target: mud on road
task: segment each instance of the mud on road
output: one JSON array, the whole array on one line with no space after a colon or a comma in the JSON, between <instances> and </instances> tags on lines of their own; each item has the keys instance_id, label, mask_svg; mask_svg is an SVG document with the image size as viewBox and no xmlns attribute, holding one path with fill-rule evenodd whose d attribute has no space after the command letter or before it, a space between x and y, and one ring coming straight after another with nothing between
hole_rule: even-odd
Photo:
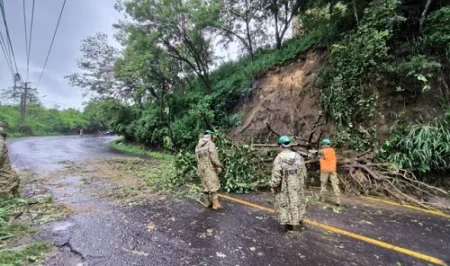
<instances>
[{"instance_id":1,"label":"mud on road","mask_svg":"<svg viewBox=\"0 0 450 266\"><path fill-rule=\"evenodd\" d=\"M150 171L158 161L126 158L108 151L107 140L67 138L41 138L33 145L28 145L33 139L12 144L11 151L17 155L15 165L36 172L41 186L49 190L54 196L56 202L64 205L74 211L67 219L43 225L37 237L52 243L57 247L49 254L46 265L350 265L430 265L425 261L309 225L306 232L287 234L279 227L272 214L239 204L223 201L224 210L220 212L205 209L197 201L167 192L155 192L128 170L133 167L147 167ZM325 204L313 203L308 209L308 218L359 234L400 246L445 260L450 260L450 220L408 210L365 202L358 199L346 199L347 208L335 209ZM271 195L264 193L235 196L271 208ZM26 151L30 147L37 152Z\"/></svg>"}]
</instances>

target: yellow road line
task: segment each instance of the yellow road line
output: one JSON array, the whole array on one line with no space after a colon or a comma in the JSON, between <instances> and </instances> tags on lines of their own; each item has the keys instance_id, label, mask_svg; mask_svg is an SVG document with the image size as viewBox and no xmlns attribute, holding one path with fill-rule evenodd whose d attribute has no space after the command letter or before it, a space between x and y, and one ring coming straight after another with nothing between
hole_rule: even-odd
<instances>
[{"instance_id":1,"label":"yellow road line","mask_svg":"<svg viewBox=\"0 0 450 266\"><path fill-rule=\"evenodd\" d=\"M432 210L428 210L423 208L417 207L407 204L403 205L399 203L394 202L387 200L377 198L368 196L362 196L362 198L372 201L383 203L396 206L403 207L415 210L420 211L431 214L448 218L450 218L450 215L444 213L439 211Z\"/></svg>"},{"instance_id":2,"label":"yellow road line","mask_svg":"<svg viewBox=\"0 0 450 266\"><path fill-rule=\"evenodd\" d=\"M274 209L269 208L265 207L242 200L236 198L221 194L218 194L219 196L220 197L230 201L236 202L247 206L265 211L271 213L275 213Z\"/></svg>"},{"instance_id":3,"label":"yellow road line","mask_svg":"<svg viewBox=\"0 0 450 266\"><path fill-rule=\"evenodd\" d=\"M441 265L446 266L445 262L437 258L433 257L417 252L397 246L381 241L367 237L354 233L347 231L331 226L307 219L305 219L304 222L309 225L314 226L333 232L353 238L381 247L398 252L399 253L411 256L415 258L423 260L437 265ZM244 205L261 210L271 213L275 212L273 209L265 207L243 200L221 194L218 194L221 198Z\"/></svg>"}]
</instances>

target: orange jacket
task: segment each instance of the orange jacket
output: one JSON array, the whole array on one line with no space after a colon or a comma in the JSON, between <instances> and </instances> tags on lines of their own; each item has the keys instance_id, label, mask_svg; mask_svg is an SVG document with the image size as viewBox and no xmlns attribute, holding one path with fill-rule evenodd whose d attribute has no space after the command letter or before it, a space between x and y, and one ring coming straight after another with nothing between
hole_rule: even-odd
<instances>
[{"instance_id":1,"label":"orange jacket","mask_svg":"<svg viewBox=\"0 0 450 266\"><path fill-rule=\"evenodd\" d=\"M337 160L335 150L332 148L325 148L323 149L322 150L322 158L320 161L320 170L323 172L336 172L337 168Z\"/></svg>"}]
</instances>

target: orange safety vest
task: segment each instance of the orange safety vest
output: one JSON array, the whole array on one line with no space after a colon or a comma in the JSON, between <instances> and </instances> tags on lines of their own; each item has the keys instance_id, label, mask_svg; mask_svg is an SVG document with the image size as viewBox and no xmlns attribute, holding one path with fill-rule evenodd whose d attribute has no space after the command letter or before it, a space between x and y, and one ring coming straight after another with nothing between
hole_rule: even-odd
<instances>
[{"instance_id":1,"label":"orange safety vest","mask_svg":"<svg viewBox=\"0 0 450 266\"><path fill-rule=\"evenodd\" d=\"M325 148L323 149L322 150L322 158L320 161L320 170L323 172L336 172L337 168L337 160L335 150L332 148Z\"/></svg>"}]
</instances>

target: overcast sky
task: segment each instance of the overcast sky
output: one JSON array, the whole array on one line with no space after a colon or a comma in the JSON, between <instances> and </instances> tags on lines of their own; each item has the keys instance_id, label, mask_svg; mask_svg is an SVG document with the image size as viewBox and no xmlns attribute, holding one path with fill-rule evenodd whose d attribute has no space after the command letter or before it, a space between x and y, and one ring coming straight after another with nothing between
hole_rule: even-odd
<instances>
[{"instance_id":1,"label":"overcast sky","mask_svg":"<svg viewBox=\"0 0 450 266\"><path fill-rule=\"evenodd\" d=\"M38 89L39 97L44 106L51 107L57 105L63 108L72 108L82 109L83 105L88 99L83 99L81 88L71 87L64 77L78 71L76 60L81 57L80 46L83 39L99 32L103 32L109 35L111 44L118 46L113 37L114 32L112 25L123 18L114 8L115 0L67 0L66 4L53 47L42 79ZM30 74L28 81L33 82L31 87L35 88L39 80L61 9L64 0L35 0L35 11L31 45ZM25 35L22 0L4 0L6 16L18 68L23 80L26 78L26 52ZM13 80L2 51L0 49L0 89L13 86ZM238 58L238 44L234 43L226 50L221 46L216 46L215 54L223 58L216 63ZM29 24L31 20L32 0L25 0L25 4L28 34L30 30ZM0 19L0 32L6 37L5 27Z\"/></svg>"},{"instance_id":2,"label":"overcast sky","mask_svg":"<svg viewBox=\"0 0 450 266\"><path fill-rule=\"evenodd\" d=\"M99 32L107 33L112 41L113 30L111 25L119 20L120 16L114 9L115 0L67 0L66 4L49 60L42 79L38 89L41 100L45 106L50 107L57 104L64 108L74 107L81 108L83 102L81 89L70 86L64 76L77 71L76 61L81 55L79 50L82 39ZM63 2L63 0L36 0L30 62L30 76L29 81L37 83L42 70ZM10 32L19 71L24 80L26 73L26 55L22 0L3 0L5 5L6 17ZM0 89L11 86L13 82L10 70L0 49ZM26 0L27 22L31 21L31 12L32 0ZM3 23L1 20L0 29L6 38Z\"/></svg>"}]
</instances>

